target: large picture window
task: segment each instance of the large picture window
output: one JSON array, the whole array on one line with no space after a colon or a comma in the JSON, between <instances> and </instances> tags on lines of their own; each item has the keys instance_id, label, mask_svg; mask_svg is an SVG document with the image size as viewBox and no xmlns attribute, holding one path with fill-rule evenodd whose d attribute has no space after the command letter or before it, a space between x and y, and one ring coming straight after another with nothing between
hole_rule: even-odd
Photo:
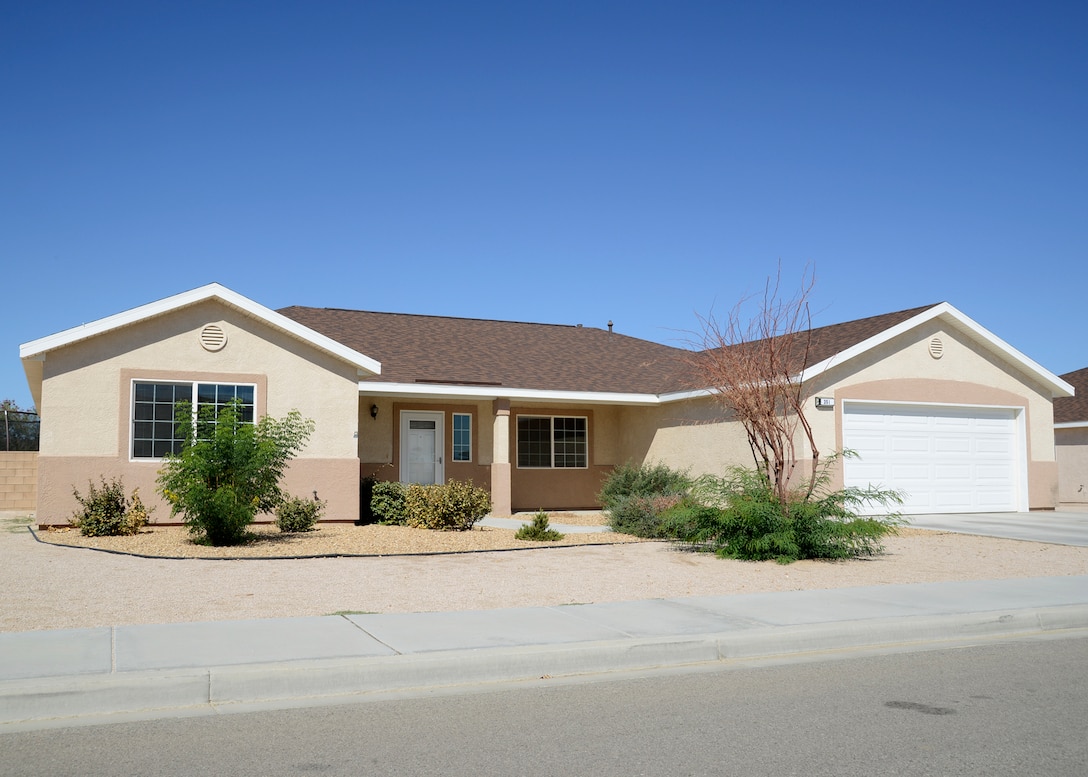
<instances>
[{"instance_id":1,"label":"large picture window","mask_svg":"<svg viewBox=\"0 0 1088 777\"><path fill-rule=\"evenodd\" d=\"M587 421L586 417L562 417L518 416L517 425L517 465L522 468L584 468L588 466Z\"/></svg>"},{"instance_id":2,"label":"large picture window","mask_svg":"<svg viewBox=\"0 0 1088 777\"><path fill-rule=\"evenodd\" d=\"M255 386L191 382L165 382L133 381L132 410L132 457L140 459L158 459L169 453L179 453L183 441L176 424L176 405L181 402L193 403L194 394L197 413L201 407L214 407L216 417L221 409L235 399L241 403L241 421L253 423L255 403Z\"/></svg>"}]
</instances>

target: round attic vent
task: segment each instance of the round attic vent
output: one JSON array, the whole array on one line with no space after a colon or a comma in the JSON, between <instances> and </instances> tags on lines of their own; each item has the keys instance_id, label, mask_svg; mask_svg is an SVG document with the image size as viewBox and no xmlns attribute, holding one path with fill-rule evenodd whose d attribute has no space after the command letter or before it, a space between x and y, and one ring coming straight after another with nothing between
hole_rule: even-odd
<instances>
[{"instance_id":1,"label":"round attic vent","mask_svg":"<svg viewBox=\"0 0 1088 777\"><path fill-rule=\"evenodd\" d=\"M933 359L939 359L943 356L944 350L944 346L942 340L937 337L931 339L929 346L929 352Z\"/></svg>"},{"instance_id":2,"label":"round attic vent","mask_svg":"<svg viewBox=\"0 0 1088 777\"><path fill-rule=\"evenodd\" d=\"M212 352L219 351L225 346L227 339L226 335L222 328L217 325L209 324L203 328L200 334L200 343L205 350Z\"/></svg>"}]
</instances>

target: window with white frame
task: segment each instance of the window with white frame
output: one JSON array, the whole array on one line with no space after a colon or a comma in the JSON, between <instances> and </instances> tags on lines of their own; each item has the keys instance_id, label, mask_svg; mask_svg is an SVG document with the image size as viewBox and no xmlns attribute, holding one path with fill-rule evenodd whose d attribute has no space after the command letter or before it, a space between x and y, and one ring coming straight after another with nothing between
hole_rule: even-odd
<instances>
[{"instance_id":1,"label":"window with white frame","mask_svg":"<svg viewBox=\"0 0 1088 777\"><path fill-rule=\"evenodd\" d=\"M255 385L222 384L199 382L149 381L135 380L132 385L132 422L131 431L132 457L139 459L158 459L169 453L179 453L184 440L180 435L176 419L176 405L184 401L195 405L194 413L199 413L201 408L211 407L213 420L225 406L237 399L240 406L240 421L253 423L255 404Z\"/></svg>"},{"instance_id":2,"label":"window with white frame","mask_svg":"<svg viewBox=\"0 0 1088 777\"><path fill-rule=\"evenodd\" d=\"M456 462L467 462L471 460L471 414L453 413L452 460Z\"/></svg>"},{"instance_id":3,"label":"window with white frame","mask_svg":"<svg viewBox=\"0 0 1088 777\"><path fill-rule=\"evenodd\" d=\"M533 416L522 416L517 418L517 460L519 468L586 468L588 464L587 417Z\"/></svg>"}]
</instances>

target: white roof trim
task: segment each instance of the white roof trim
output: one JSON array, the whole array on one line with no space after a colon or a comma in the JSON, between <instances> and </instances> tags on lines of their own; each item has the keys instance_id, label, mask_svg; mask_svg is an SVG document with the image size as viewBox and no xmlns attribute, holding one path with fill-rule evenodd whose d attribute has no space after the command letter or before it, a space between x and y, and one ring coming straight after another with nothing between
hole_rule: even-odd
<instances>
[{"instance_id":1,"label":"white roof trim","mask_svg":"<svg viewBox=\"0 0 1088 777\"><path fill-rule=\"evenodd\" d=\"M1050 390L1055 397L1068 397L1074 395L1074 387L991 333L948 303L940 303L913 317L816 364L808 366L799 377L803 381L809 380L836 366L844 363L932 319L943 318L954 321L976 339L1025 372L1033 375Z\"/></svg>"},{"instance_id":2,"label":"white roof trim","mask_svg":"<svg viewBox=\"0 0 1088 777\"><path fill-rule=\"evenodd\" d=\"M420 383L402 383L364 380L359 382L359 392L364 395L407 395L419 398L439 398L494 399L505 398L532 401L591 404L656 405L661 404L661 398L653 394L610 392L555 391L494 386Z\"/></svg>"},{"instance_id":3,"label":"white roof trim","mask_svg":"<svg viewBox=\"0 0 1088 777\"><path fill-rule=\"evenodd\" d=\"M207 285L26 343L20 346L20 359L43 357L46 352L208 300L216 299L307 343L354 365L362 373L378 375L382 372L379 362L301 324L259 304L217 283Z\"/></svg>"},{"instance_id":4,"label":"white roof trim","mask_svg":"<svg viewBox=\"0 0 1088 777\"><path fill-rule=\"evenodd\" d=\"M1054 423L1054 429L1065 429L1088 428L1088 421L1077 421L1073 422Z\"/></svg>"}]
</instances>

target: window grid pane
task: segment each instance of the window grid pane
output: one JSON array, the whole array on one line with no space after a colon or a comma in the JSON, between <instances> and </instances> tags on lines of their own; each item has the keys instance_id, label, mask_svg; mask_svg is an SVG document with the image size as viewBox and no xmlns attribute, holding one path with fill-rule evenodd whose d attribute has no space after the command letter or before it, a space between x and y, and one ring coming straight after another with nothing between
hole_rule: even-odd
<instances>
[{"instance_id":1,"label":"window grid pane","mask_svg":"<svg viewBox=\"0 0 1088 777\"><path fill-rule=\"evenodd\" d=\"M183 441L178 434L175 421L176 403L192 400L192 384L158 383L136 383L134 387L133 428L133 458L160 458L167 453L176 453L180 451Z\"/></svg>"},{"instance_id":2,"label":"window grid pane","mask_svg":"<svg viewBox=\"0 0 1088 777\"><path fill-rule=\"evenodd\" d=\"M520 416L518 420L518 467L551 467L551 418L546 418Z\"/></svg>"},{"instance_id":3,"label":"window grid pane","mask_svg":"<svg viewBox=\"0 0 1088 777\"><path fill-rule=\"evenodd\" d=\"M587 463L586 428L586 418L555 418L553 420L554 430L553 435L555 444L554 467L577 468L585 467Z\"/></svg>"},{"instance_id":4,"label":"window grid pane","mask_svg":"<svg viewBox=\"0 0 1088 777\"><path fill-rule=\"evenodd\" d=\"M453 461L466 462L471 460L471 415L455 413L453 417Z\"/></svg>"}]
</instances>

